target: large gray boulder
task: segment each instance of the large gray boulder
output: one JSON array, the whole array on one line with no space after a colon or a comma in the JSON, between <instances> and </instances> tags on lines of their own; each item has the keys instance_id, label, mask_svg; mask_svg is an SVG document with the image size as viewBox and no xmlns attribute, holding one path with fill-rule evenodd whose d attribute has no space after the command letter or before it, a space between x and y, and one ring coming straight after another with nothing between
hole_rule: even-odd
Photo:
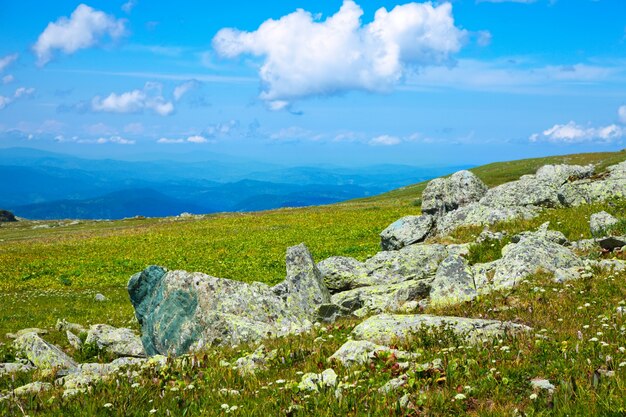
<instances>
[{"instance_id":1,"label":"large gray boulder","mask_svg":"<svg viewBox=\"0 0 626 417\"><path fill-rule=\"evenodd\" d=\"M481 199L481 203L473 203L448 213L439 220L437 226L437 230L438 234L447 234L460 227L476 225L485 226L491 225L498 222L511 220L519 218L524 219L531 219L538 215L538 209L531 206L525 207L521 206L503 207L494 207L483 204Z\"/></svg>"},{"instance_id":2,"label":"large gray boulder","mask_svg":"<svg viewBox=\"0 0 626 417\"><path fill-rule=\"evenodd\" d=\"M521 236L519 243L510 243L502 249L502 256L496 267L492 282L493 289L497 289L514 286L529 275L542 271L554 272L560 269L565 269L583 266L583 261L579 258L568 248L538 235L529 234Z\"/></svg>"},{"instance_id":3,"label":"large gray boulder","mask_svg":"<svg viewBox=\"0 0 626 417\"><path fill-rule=\"evenodd\" d=\"M369 273L364 263L353 258L341 256L335 256L326 259L318 263L317 266L323 276L323 280L328 289L332 292L344 291L360 287L378 284L376 277L372 277Z\"/></svg>"},{"instance_id":4,"label":"large gray boulder","mask_svg":"<svg viewBox=\"0 0 626 417\"><path fill-rule=\"evenodd\" d=\"M391 224L384 230L380 233L381 241L381 246L382 250L397 250L412 244L424 241L435 225L435 219L429 215L423 215L419 216L405 216Z\"/></svg>"},{"instance_id":5,"label":"large gray boulder","mask_svg":"<svg viewBox=\"0 0 626 417\"><path fill-rule=\"evenodd\" d=\"M607 231L612 227L618 224L619 220L605 211L602 211L597 213L592 214L590 218L590 227L592 236L596 237L600 237L606 235Z\"/></svg>"},{"instance_id":6,"label":"large gray boulder","mask_svg":"<svg viewBox=\"0 0 626 417\"><path fill-rule=\"evenodd\" d=\"M429 182L422 194L422 212L428 214L441 217L444 214L481 199L487 191L486 185L477 177L469 171L464 170L455 173L451 176L447 178L438 178Z\"/></svg>"},{"instance_id":7,"label":"large gray boulder","mask_svg":"<svg viewBox=\"0 0 626 417\"><path fill-rule=\"evenodd\" d=\"M428 315L401 315L381 314L367 319L355 327L351 333L355 340L366 340L377 344L386 345L393 343L403 343L410 340L413 335L423 329L447 328L460 337L471 343L503 337L507 334L515 334L530 331L529 327L511 322L507 322L459 317L438 316Z\"/></svg>"},{"instance_id":8,"label":"large gray boulder","mask_svg":"<svg viewBox=\"0 0 626 417\"><path fill-rule=\"evenodd\" d=\"M434 279L431 284L430 301L430 305L435 306L444 306L458 304L467 301L473 300L477 295L476 287L474 281L473 272L465 259L459 256L448 256L439 266Z\"/></svg>"},{"instance_id":9,"label":"large gray boulder","mask_svg":"<svg viewBox=\"0 0 626 417\"><path fill-rule=\"evenodd\" d=\"M206 345L232 345L301 331L309 327L316 316L319 305L330 303L330 295L308 250L303 244L287 249L287 276L285 280L273 288L259 282L247 283L214 277L201 273L191 273L184 271L169 271L154 265L131 277L127 287L141 328L143 345L148 355L163 354L182 354Z\"/></svg>"},{"instance_id":10,"label":"large gray boulder","mask_svg":"<svg viewBox=\"0 0 626 417\"><path fill-rule=\"evenodd\" d=\"M609 167L608 166L606 175L601 180L585 179L564 184L559 189L559 198L562 204L568 206L575 206L603 201L616 197L622 198L626 196L626 161Z\"/></svg>"},{"instance_id":11,"label":"large gray boulder","mask_svg":"<svg viewBox=\"0 0 626 417\"><path fill-rule=\"evenodd\" d=\"M534 175L525 175L518 180L509 182L490 189L480 201L482 205L499 208L527 206L544 207L554 208L560 205L557 186L551 182L539 180Z\"/></svg>"},{"instance_id":12,"label":"large gray boulder","mask_svg":"<svg viewBox=\"0 0 626 417\"><path fill-rule=\"evenodd\" d=\"M426 298L430 291L430 280L426 279L410 280L394 284L385 284L359 288L334 294L331 299L332 303L337 305L357 316L363 316L374 313L389 312L393 312L400 311L406 303L413 301L418 301Z\"/></svg>"},{"instance_id":13,"label":"large gray boulder","mask_svg":"<svg viewBox=\"0 0 626 417\"><path fill-rule=\"evenodd\" d=\"M85 344L94 344L101 349L118 356L139 357L146 357L141 339L131 329L125 328L116 328L112 326L104 324L97 324L90 327L85 340Z\"/></svg>"},{"instance_id":14,"label":"large gray boulder","mask_svg":"<svg viewBox=\"0 0 626 417\"><path fill-rule=\"evenodd\" d=\"M545 165L539 168L536 173L536 179L540 181L548 182L554 185L559 186L572 181L589 178L594 174L595 168L593 165L579 166L581 165L568 165L562 164L560 165Z\"/></svg>"},{"instance_id":15,"label":"large gray boulder","mask_svg":"<svg viewBox=\"0 0 626 417\"><path fill-rule=\"evenodd\" d=\"M439 264L447 255L446 246L439 244L416 244L402 248L397 251L382 251L364 262L369 274L385 277L385 283L396 283L413 279L417 280L432 277L436 271Z\"/></svg>"},{"instance_id":16,"label":"large gray boulder","mask_svg":"<svg viewBox=\"0 0 626 417\"><path fill-rule=\"evenodd\" d=\"M47 370L56 370L61 371L76 368L77 364L73 359L63 352L60 348L45 341L35 333L25 333L13 341L13 346L18 357L27 359L35 366L40 369Z\"/></svg>"}]
</instances>

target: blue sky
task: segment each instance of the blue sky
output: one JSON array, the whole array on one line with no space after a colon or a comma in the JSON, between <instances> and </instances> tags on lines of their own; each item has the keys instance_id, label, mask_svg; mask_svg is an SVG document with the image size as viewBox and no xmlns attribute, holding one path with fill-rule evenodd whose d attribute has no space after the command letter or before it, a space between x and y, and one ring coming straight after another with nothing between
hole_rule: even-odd
<instances>
[{"instance_id":1,"label":"blue sky","mask_svg":"<svg viewBox=\"0 0 626 417\"><path fill-rule=\"evenodd\" d=\"M222 153L291 164L352 164L399 163L417 165L473 164L541 155L622 149L626 138L626 3L622 0L463 0L427 3L407 3L388 1L241 1L217 2L193 1L164 2L132 1L50 1L2 1L0 12L0 147L26 146L90 156L138 158L142 155Z\"/></svg>"}]
</instances>

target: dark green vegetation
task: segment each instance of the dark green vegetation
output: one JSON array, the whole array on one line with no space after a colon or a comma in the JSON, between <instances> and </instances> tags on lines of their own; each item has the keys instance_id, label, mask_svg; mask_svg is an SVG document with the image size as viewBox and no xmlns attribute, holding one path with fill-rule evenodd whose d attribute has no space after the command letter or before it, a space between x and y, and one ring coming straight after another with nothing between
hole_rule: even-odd
<instances>
[{"instance_id":1,"label":"dark green vegetation","mask_svg":"<svg viewBox=\"0 0 626 417\"><path fill-rule=\"evenodd\" d=\"M245 416L290 415L336 416L444 415L511 416L517 408L520 415L626 415L626 319L615 308L626 305L626 274L594 271L592 277L565 284L553 284L547 276L538 275L517 288L484 296L473 302L428 313L512 320L532 326L536 334L470 348L444 335L434 338L423 333L401 348L422 353L423 363L439 357L444 361L444 372L411 373L408 386L386 396L377 389L399 373L393 357L379 357L372 366L348 370L332 365L346 386L340 400L332 390L310 395L294 389L301 372L319 372L330 366L325 360L342 344L354 324L347 320L302 336L265 342L266 347L280 351L271 368L252 377L242 377L228 367L219 366L221 360L231 361L254 349L255 345L209 351L157 371L144 371L136 382L123 375L94 387L91 393L64 400L59 391L26 398L19 403L0 403L0 415L21 415L20 406L28 415L149 415L198 415L224 415L228 406L229 414ZM28 222L0 225L0 340L5 332L33 326L51 328L59 317L83 324L106 322L120 327L136 325L125 286L130 275L153 263L172 269L182 268L240 280L274 283L283 279L285 247L303 242L308 245L317 261L336 254L363 259L376 253L379 243L378 232L399 217L420 212L414 203L426 184L419 184L372 198L330 206L279 210L261 213L215 215L202 218L139 219L110 222L45 222L54 227L32 229L39 224ZM570 239L589 238L588 215L601 209L622 217L626 211L625 201L613 201L571 209L547 210L534 220L503 223L492 228L513 234L551 220L551 228L562 231ZM487 165L473 170L490 187L516 178L548 163L596 163L600 169L626 159L626 152L565 156ZM485 262L499 257L499 243L487 242L472 249L471 262ZM535 397L528 381L535 377L548 378L557 388L554 395L539 391ZM444 239L451 242L471 241L483 228L465 228ZM53 331L45 337L71 352L63 334ZM2 381L1 391L33 380L20 374L15 381ZM397 400L407 392L415 408L400 409ZM97 291L106 294L108 302L93 301ZM0 359L10 359L11 351L1 346ZM84 351L80 358L97 356L97 352Z\"/></svg>"}]
</instances>

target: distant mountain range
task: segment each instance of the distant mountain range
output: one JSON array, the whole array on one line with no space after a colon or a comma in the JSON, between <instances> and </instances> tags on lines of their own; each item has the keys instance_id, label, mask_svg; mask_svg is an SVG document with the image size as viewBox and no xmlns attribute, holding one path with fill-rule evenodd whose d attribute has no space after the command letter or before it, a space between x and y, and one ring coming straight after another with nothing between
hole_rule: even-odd
<instances>
[{"instance_id":1,"label":"distant mountain range","mask_svg":"<svg viewBox=\"0 0 626 417\"><path fill-rule=\"evenodd\" d=\"M66 218L89 219L116 219L141 215L151 217L169 216L187 212L198 214L231 211L249 211L326 204L372 195L449 173L465 167L424 168L401 165L381 165L353 168L327 166L315 167L288 167L241 159L230 156L211 155L211 159L201 162L184 162L159 159L148 161L125 161L109 159L87 159L27 148L0 148L0 209L10 210L18 216L31 219L59 219Z\"/></svg>"}]
</instances>

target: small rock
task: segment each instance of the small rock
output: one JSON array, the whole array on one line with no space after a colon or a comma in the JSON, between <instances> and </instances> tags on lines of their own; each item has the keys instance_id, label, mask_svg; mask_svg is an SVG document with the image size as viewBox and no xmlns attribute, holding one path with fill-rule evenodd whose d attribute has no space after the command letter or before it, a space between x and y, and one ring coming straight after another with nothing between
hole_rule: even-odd
<instances>
[{"instance_id":1,"label":"small rock","mask_svg":"<svg viewBox=\"0 0 626 417\"><path fill-rule=\"evenodd\" d=\"M116 328L112 326L104 324L97 324L91 326L88 332L85 344L96 344L99 348L119 356L146 357L141 339L131 329L125 328Z\"/></svg>"},{"instance_id":2,"label":"small rock","mask_svg":"<svg viewBox=\"0 0 626 417\"><path fill-rule=\"evenodd\" d=\"M317 392L321 389L335 387L337 384L337 376L335 372L332 368L324 370L321 374L313 373L307 373L303 375L301 381L298 386L298 389L302 391L310 391Z\"/></svg>"},{"instance_id":3,"label":"small rock","mask_svg":"<svg viewBox=\"0 0 626 417\"><path fill-rule=\"evenodd\" d=\"M77 333L81 333L86 332L86 330L82 325L74 323L71 323L64 319L58 319L56 323L55 328L57 331L69 331Z\"/></svg>"},{"instance_id":4,"label":"small rock","mask_svg":"<svg viewBox=\"0 0 626 417\"><path fill-rule=\"evenodd\" d=\"M236 360L235 366L241 375L254 374L258 370L262 370L267 369L267 363L276 358L278 351L275 349L268 352L264 345L260 345L254 352Z\"/></svg>"},{"instance_id":5,"label":"small rock","mask_svg":"<svg viewBox=\"0 0 626 417\"><path fill-rule=\"evenodd\" d=\"M408 378L408 374L403 374L396 378L392 379L386 383L381 387L380 387L378 391L383 394L387 394L393 391L397 390L407 384Z\"/></svg>"},{"instance_id":6,"label":"small rock","mask_svg":"<svg viewBox=\"0 0 626 417\"><path fill-rule=\"evenodd\" d=\"M99 293L97 293L94 298L96 302L103 302L107 300L107 299L103 294Z\"/></svg>"},{"instance_id":7,"label":"small rock","mask_svg":"<svg viewBox=\"0 0 626 417\"><path fill-rule=\"evenodd\" d=\"M589 221L592 236L597 237L601 237L605 235L609 229L619 223L619 220L605 211L603 211L592 214Z\"/></svg>"},{"instance_id":8,"label":"small rock","mask_svg":"<svg viewBox=\"0 0 626 417\"><path fill-rule=\"evenodd\" d=\"M71 346L76 350L80 350L82 348L83 344L80 338L73 333L69 330L67 330L66 333L67 338L70 345Z\"/></svg>"},{"instance_id":9,"label":"small rock","mask_svg":"<svg viewBox=\"0 0 626 417\"><path fill-rule=\"evenodd\" d=\"M43 369L55 369L64 370L76 368L76 362L66 354L58 347L48 343L42 339L35 333L27 333L17 338L13 344L15 350L18 356L26 358L38 368Z\"/></svg>"},{"instance_id":10,"label":"small rock","mask_svg":"<svg viewBox=\"0 0 626 417\"><path fill-rule=\"evenodd\" d=\"M457 304L473 300L477 295L472 270L464 258L457 256L448 256L439 266L434 279L431 284L430 301L431 305L436 306L444 306Z\"/></svg>"},{"instance_id":11,"label":"small rock","mask_svg":"<svg viewBox=\"0 0 626 417\"><path fill-rule=\"evenodd\" d=\"M453 211L468 204L479 201L487 192L487 186L477 177L469 171L463 170L453 174L448 178L438 178L433 180L428 183L422 194L422 212L428 214L440 217L447 212Z\"/></svg>"},{"instance_id":12,"label":"small rock","mask_svg":"<svg viewBox=\"0 0 626 417\"><path fill-rule=\"evenodd\" d=\"M32 365L25 363L0 363L0 377L5 375L23 372L28 372L35 369Z\"/></svg>"},{"instance_id":13,"label":"small rock","mask_svg":"<svg viewBox=\"0 0 626 417\"><path fill-rule=\"evenodd\" d=\"M374 359L378 353L386 353L394 356L400 360L410 360L414 359L419 355L412 353L406 352L394 349L365 340L349 340L342 345L332 356L328 358L328 361L341 363L344 367L352 367L350 366L365 364Z\"/></svg>"},{"instance_id":14,"label":"small rock","mask_svg":"<svg viewBox=\"0 0 626 417\"><path fill-rule=\"evenodd\" d=\"M41 392L47 391L53 388L53 385L49 383L45 383L38 381L37 381L18 387L13 390L13 395L18 397L28 395L37 394Z\"/></svg>"},{"instance_id":15,"label":"small rock","mask_svg":"<svg viewBox=\"0 0 626 417\"><path fill-rule=\"evenodd\" d=\"M555 390L555 387L549 380L540 378L533 378L530 383L533 389L542 390L546 390L551 393Z\"/></svg>"}]
</instances>

